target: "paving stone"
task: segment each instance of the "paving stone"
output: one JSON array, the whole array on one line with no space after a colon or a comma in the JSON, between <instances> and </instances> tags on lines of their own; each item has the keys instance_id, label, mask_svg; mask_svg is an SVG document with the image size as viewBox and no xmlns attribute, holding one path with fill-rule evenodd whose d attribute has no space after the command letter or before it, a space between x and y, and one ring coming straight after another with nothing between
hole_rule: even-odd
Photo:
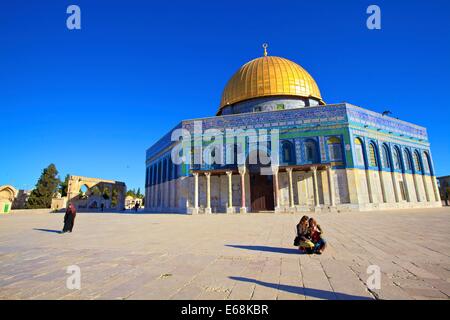
<instances>
[{"instance_id":1,"label":"paving stone","mask_svg":"<svg viewBox=\"0 0 450 320\"><path fill-rule=\"evenodd\" d=\"M366 213L313 214L322 227L329 246L323 255L301 255L292 244L295 226L302 214L200 215L196 216L151 214L133 215L80 213L77 217L73 234L63 235L36 229L60 230L64 215L23 213L0 216L0 299L286 299L448 299L450 292L450 221L448 208L424 210L419 209ZM70 290L66 287L67 269L71 264L81 267L81 290ZM366 283L368 275L366 271L369 265L378 265L381 270L381 289L368 290Z\"/></svg>"}]
</instances>

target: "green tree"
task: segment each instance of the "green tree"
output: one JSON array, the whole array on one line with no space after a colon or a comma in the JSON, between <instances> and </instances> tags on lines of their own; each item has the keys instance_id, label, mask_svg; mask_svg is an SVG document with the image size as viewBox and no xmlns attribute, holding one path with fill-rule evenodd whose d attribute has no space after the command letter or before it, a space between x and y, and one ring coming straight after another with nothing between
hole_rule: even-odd
<instances>
[{"instance_id":1,"label":"green tree","mask_svg":"<svg viewBox=\"0 0 450 320\"><path fill-rule=\"evenodd\" d=\"M60 192L62 197L68 196L67 195L68 189L68 184L70 176L71 175L67 174L63 182L61 182L59 188L59 192Z\"/></svg>"},{"instance_id":2,"label":"green tree","mask_svg":"<svg viewBox=\"0 0 450 320\"><path fill-rule=\"evenodd\" d=\"M31 193L26 205L26 207L31 209L44 208L51 208L51 201L57 191L59 186L61 182L58 176L58 172L54 164L50 164L47 168L43 169L42 173L37 183L35 189Z\"/></svg>"},{"instance_id":3,"label":"green tree","mask_svg":"<svg viewBox=\"0 0 450 320\"><path fill-rule=\"evenodd\" d=\"M135 189L131 189L127 191L126 196L130 196L135 198L136 197L136 193Z\"/></svg>"},{"instance_id":4,"label":"green tree","mask_svg":"<svg viewBox=\"0 0 450 320\"><path fill-rule=\"evenodd\" d=\"M135 188L128 190L126 194L126 196L132 196L130 197L141 199L145 197L143 196L145 195L141 194L141 191L139 187L137 190L137 192Z\"/></svg>"},{"instance_id":5,"label":"green tree","mask_svg":"<svg viewBox=\"0 0 450 320\"><path fill-rule=\"evenodd\" d=\"M103 195L102 196L104 200L109 200L110 198L110 191L108 187L105 187L103 191Z\"/></svg>"},{"instance_id":6,"label":"green tree","mask_svg":"<svg viewBox=\"0 0 450 320\"><path fill-rule=\"evenodd\" d=\"M114 208L116 208L118 204L118 193L117 189L114 188L112 192L111 206Z\"/></svg>"}]
</instances>

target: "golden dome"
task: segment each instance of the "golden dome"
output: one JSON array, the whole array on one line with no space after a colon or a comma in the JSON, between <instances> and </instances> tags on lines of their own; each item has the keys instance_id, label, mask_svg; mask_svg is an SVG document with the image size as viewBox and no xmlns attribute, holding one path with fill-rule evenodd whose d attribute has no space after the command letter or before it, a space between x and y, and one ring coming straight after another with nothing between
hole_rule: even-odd
<instances>
[{"instance_id":1,"label":"golden dome","mask_svg":"<svg viewBox=\"0 0 450 320\"><path fill-rule=\"evenodd\" d=\"M309 73L299 65L287 59L274 56L266 56L266 52L264 56L253 60L243 65L232 77L227 84L223 92L218 114L220 114L223 107L254 98L270 96L295 96L307 98L311 97L317 99L323 104L320 91L315 81Z\"/></svg>"}]
</instances>

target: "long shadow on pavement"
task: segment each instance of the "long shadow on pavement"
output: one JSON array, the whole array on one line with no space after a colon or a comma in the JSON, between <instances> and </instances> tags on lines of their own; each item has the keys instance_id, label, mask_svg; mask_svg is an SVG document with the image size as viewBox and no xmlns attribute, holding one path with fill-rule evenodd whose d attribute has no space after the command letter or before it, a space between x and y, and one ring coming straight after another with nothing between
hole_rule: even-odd
<instances>
[{"instance_id":1,"label":"long shadow on pavement","mask_svg":"<svg viewBox=\"0 0 450 320\"><path fill-rule=\"evenodd\" d=\"M286 248L278 247L263 246L257 245L225 245L228 247L250 250L259 251L270 252L288 254L294 254L299 255L301 254L299 250L297 249Z\"/></svg>"},{"instance_id":2,"label":"long shadow on pavement","mask_svg":"<svg viewBox=\"0 0 450 320\"><path fill-rule=\"evenodd\" d=\"M261 281L259 280L242 277L238 277L230 276L229 278L233 280L253 283L259 285L292 293L321 299L334 300L375 300L368 297L351 295L343 293L323 290L286 285Z\"/></svg>"},{"instance_id":3,"label":"long shadow on pavement","mask_svg":"<svg viewBox=\"0 0 450 320\"><path fill-rule=\"evenodd\" d=\"M33 230L45 232L54 233L59 233L57 234L61 233L61 230L57 230L47 229L34 228Z\"/></svg>"}]
</instances>

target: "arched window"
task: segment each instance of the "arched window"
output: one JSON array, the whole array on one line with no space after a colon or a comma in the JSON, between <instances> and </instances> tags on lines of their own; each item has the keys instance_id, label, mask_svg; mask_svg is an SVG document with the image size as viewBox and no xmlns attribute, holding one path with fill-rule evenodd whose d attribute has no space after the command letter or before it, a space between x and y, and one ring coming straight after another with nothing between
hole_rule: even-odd
<instances>
[{"instance_id":1,"label":"arched window","mask_svg":"<svg viewBox=\"0 0 450 320\"><path fill-rule=\"evenodd\" d=\"M342 148L341 141L339 138L335 137L330 137L327 142L328 146L328 149L331 161L338 161L342 160Z\"/></svg>"},{"instance_id":2,"label":"arched window","mask_svg":"<svg viewBox=\"0 0 450 320\"><path fill-rule=\"evenodd\" d=\"M295 156L294 147L292 143L288 141L284 141L283 143L282 141L282 162L292 164L290 163L295 163Z\"/></svg>"},{"instance_id":3,"label":"arched window","mask_svg":"<svg viewBox=\"0 0 450 320\"><path fill-rule=\"evenodd\" d=\"M377 167L378 165L377 159L376 148L375 144L371 142L369 145L369 166L373 167Z\"/></svg>"},{"instance_id":4,"label":"arched window","mask_svg":"<svg viewBox=\"0 0 450 320\"><path fill-rule=\"evenodd\" d=\"M400 152L398 148L399 147L394 147L393 152L393 159L394 169L396 170L400 170L401 168L401 161Z\"/></svg>"},{"instance_id":5,"label":"arched window","mask_svg":"<svg viewBox=\"0 0 450 320\"><path fill-rule=\"evenodd\" d=\"M391 168L391 164L389 156L389 150L387 145L385 144L383 144L382 149L382 162L383 168Z\"/></svg>"},{"instance_id":6,"label":"arched window","mask_svg":"<svg viewBox=\"0 0 450 320\"><path fill-rule=\"evenodd\" d=\"M431 173L431 167L428 153L427 152L423 152L423 157L424 169L425 173Z\"/></svg>"},{"instance_id":7,"label":"arched window","mask_svg":"<svg viewBox=\"0 0 450 320\"><path fill-rule=\"evenodd\" d=\"M305 143L305 154L306 162L315 163L319 162L318 161L318 158L316 142L313 140L307 140Z\"/></svg>"},{"instance_id":8,"label":"arched window","mask_svg":"<svg viewBox=\"0 0 450 320\"><path fill-rule=\"evenodd\" d=\"M406 149L404 149L404 156L405 170L412 171L412 161L410 152Z\"/></svg>"},{"instance_id":9,"label":"arched window","mask_svg":"<svg viewBox=\"0 0 450 320\"><path fill-rule=\"evenodd\" d=\"M422 172L422 167L420 161L420 156L418 151L416 150L413 154L414 168L416 173L417 172Z\"/></svg>"},{"instance_id":10,"label":"arched window","mask_svg":"<svg viewBox=\"0 0 450 320\"><path fill-rule=\"evenodd\" d=\"M355 159L357 167L358 166L365 166L364 156L363 145L362 140L359 138L355 138L354 143L355 149L355 153L356 159Z\"/></svg>"}]
</instances>

